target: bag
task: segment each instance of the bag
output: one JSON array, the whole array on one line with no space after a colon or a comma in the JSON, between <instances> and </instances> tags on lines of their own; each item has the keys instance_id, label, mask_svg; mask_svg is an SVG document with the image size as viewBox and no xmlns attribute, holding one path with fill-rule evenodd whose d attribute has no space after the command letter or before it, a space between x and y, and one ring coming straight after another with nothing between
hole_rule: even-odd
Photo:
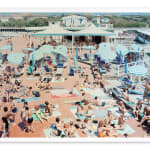
<instances>
[{"instance_id":1,"label":"bag","mask_svg":"<svg viewBox=\"0 0 150 150\"><path fill-rule=\"evenodd\" d=\"M100 137L102 137L100 138L105 137L105 133L103 132L99 132L97 133L99 138Z\"/></svg>"},{"instance_id":2,"label":"bag","mask_svg":"<svg viewBox=\"0 0 150 150\"><path fill-rule=\"evenodd\" d=\"M36 97L40 97L40 93L37 91L32 91L32 94Z\"/></svg>"}]
</instances>

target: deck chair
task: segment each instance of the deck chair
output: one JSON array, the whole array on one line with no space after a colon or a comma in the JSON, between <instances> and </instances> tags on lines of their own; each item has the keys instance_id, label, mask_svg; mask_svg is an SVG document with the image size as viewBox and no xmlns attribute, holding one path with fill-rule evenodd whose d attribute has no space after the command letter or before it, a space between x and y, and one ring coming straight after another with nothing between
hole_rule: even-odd
<instances>
[{"instance_id":1,"label":"deck chair","mask_svg":"<svg viewBox=\"0 0 150 150\"><path fill-rule=\"evenodd\" d=\"M69 72L69 76L74 76L74 71L73 67L70 67Z\"/></svg>"},{"instance_id":2,"label":"deck chair","mask_svg":"<svg viewBox=\"0 0 150 150\"><path fill-rule=\"evenodd\" d=\"M57 66L57 68L63 68L64 67L63 63L58 63Z\"/></svg>"},{"instance_id":3,"label":"deck chair","mask_svg":"<svg viewBox=\"0 0 150 150\"><path fill-rule=\"evenodd\" d=\"M8 61L7 58L8 54L4 54L3 57L3 61L5 61L3 62Z\"/></svg>"},{"instance_id":4,"label":"deck chair","mask_svg":"<svg viewBox=\"0 0 150 150\"><path fill-rule=\"evenodd\" d=\"M51 71L51 69L46 66L44 66L45 71L46 73L50 73Z\"/></svg>"},{"instance_id":5,"label":"deck chair","mask_svg":"<svg viewBox=\"0 0 150 150\"><path fill-rule=\"evenodd\" d=\"M87 61L89 61L89 56L86 52L84 55L84 59Z\"/></svg>"},{"instance_id":6,"label":"deck chair","mask_svg":"<svg viewBox=\"0 0 150 150\"><path fill-rule=\"evenodd\" d=\"M101 67L101 65L99 65L99 73L102 74L106 73L106 70Z\"/></svg>"}]
</instances>

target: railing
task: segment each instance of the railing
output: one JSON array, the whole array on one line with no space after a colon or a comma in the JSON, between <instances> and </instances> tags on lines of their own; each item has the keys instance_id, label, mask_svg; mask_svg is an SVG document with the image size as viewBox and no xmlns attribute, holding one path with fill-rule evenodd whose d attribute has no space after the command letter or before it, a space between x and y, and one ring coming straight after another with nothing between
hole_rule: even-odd
<instances>
[{"instance_id":1,"label":"railing","mask_svg":"<svg viewBox=\"0 0 150 150\"><path fill-rule=\"evenodd\" d=\"M146 58L148 59L140 60L135 62L129 63L127 63L127 68L132 66L139 65L145 65L149 66L150 64L150 58ZM118 76L123 76L125 73L125 64L121 64L117 65L117 76L120 77Z\"/></svg>"}]
</instances>

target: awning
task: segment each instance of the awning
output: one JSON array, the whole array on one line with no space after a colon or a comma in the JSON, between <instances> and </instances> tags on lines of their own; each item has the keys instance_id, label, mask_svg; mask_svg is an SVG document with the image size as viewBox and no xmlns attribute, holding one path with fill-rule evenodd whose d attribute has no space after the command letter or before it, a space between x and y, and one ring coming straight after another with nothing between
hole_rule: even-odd
<instances>
[{"instance_id":1,"label":"awning","mask_svg":"<svg viewBox=\"0 0 150 150\"><path fill-rule=\"evenodd\" d=\"M70 31L66 30L62 27L57 25L52 25L54 26L48 27L50 28L44 31L38 32L34 34L31 34L31 36L46 36L57 35L76 36L114 36L115 34L116 33L110 32L103 30L99 27L92 26L88 27L85 29L78 31Z\"/></svg>"}]
</instances>

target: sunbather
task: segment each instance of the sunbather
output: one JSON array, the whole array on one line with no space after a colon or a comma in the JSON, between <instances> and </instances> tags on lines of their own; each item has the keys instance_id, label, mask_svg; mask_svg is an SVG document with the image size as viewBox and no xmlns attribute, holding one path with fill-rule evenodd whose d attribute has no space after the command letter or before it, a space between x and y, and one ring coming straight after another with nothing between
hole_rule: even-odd
<instances>
[{"instance_id":1,"label":"sunbather","mask_svg":"<svg viewBox=\"0 0 150 150\"><path fill-rule=\"evenodd\" d=\"M98 138L99 137L103 137L111 135L110 134L110 129L111 131L112 127L107 127L105 124L104 120L100 120L98 124L97 131Z\"/></svg>"},{"instance_id":2,"label":"sunbather","mask_svg":"<svg viewBox=\"0 0 150 150\"><path fill-rule=\"evenodd\" d=\"M150 93L150 80L149 78L146 82L145 87L143 99L145 102L145 97L147 97L147 101L149 106Z\"/></svg>"},{"instance_id":3,"label":"sunbather","mask_svg":"<svg viewBox=\"0 0 150 150\"><path fill-rule=\"evenodd\" d=\"M119 112L124 115L125 115L126 110L125 107L124 103L121 101L120 100L119 107Z\"/></svg>"},{"instance_id":4,"label":"sunbather","mask_svg":"<svg viewBox=\"0 0 150 150\"><path fill-rule=\"evenodd\" d=\"M137 118L138 118L138 114L141 112L142 106L142 101L140 99L136 105L136 107L133 111L133 115Z\"/></svg>"},{"instance_id":5,"label":"sunbather","mask_svg":"<svg viewBox=\"0 0 150 150\"><path fill-rule=\"evenodd\" d=\"M34 112L38 118L41 122L42 124L44 119L45 120L47 121L47 119L48 121L47 116L45 116L43 112L38 108L40 107L36 105L35 107L35 111Z\"/></svg>"},{"instance_id":6,"label":"sunbather","mask_svg":"<svg viewBox=\"0 0 150 150\"><path fill-rule=\"evenodd\" d=\"M27 131L30 132L34 132L34 130L32 126L33 120L32 113L28 106L26 107L25 108L25 112L26 118L27 124L26 122L27 127Z\"/></svg>"},{"instance_id":7,"label":"sunbather","mask_svg":"<svg viewBox=\"0 0 150 150\"><path fill-rule=\"evenodd\" d=\"M126 88L123 89L122 97L126 100L130 102L133 102L129 96L127 92L128 92Z\"/></svg>"},{"instance_id":8,"label":"sunbather","mask_svg":"<svg viewBox=\"0 0 150 150\"><path fill-rule=\"evenodd\" d=\"M44 110L45 114L46 115L47 115L51 116L53 112L53 108L52 105L50 105L48 101L45 101L45 112Z\"/></svg>"}]
</instances>

